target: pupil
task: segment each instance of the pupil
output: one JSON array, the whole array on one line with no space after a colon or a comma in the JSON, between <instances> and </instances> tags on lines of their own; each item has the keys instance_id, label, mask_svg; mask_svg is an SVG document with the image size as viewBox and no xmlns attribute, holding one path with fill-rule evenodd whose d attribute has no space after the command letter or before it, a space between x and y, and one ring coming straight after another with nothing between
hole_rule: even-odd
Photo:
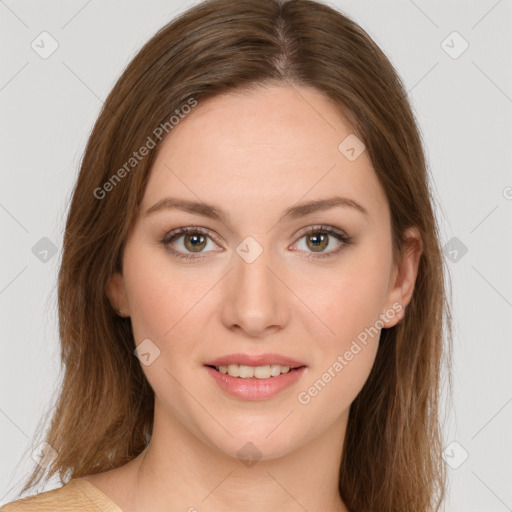
<instances>
[{"instance_id":1,"label":"pupil","mask_svg":"<svg viewBox=\"0 0 512 512\"><path fill-rule=\"evenodd\" d=\"M205 242L204 240L204 236L201 234L190 234L192 235L187 235L185 239L186 241L185 243L192 249L198 249L196 248L202 249Z\"/></svg>"},{"instance_id":2,"label":"pupil","mask_svg":"<svg viewBox=\"0 0 512 512\"><path fill-rule=\"evenodd\" d=\"M310 235L309 240L310 247L316 249L324 249L326 245L327 235L325 234L312 234L314 235ZM318 252L320 251L315 251Z\"/></svg>"}]
</instances>

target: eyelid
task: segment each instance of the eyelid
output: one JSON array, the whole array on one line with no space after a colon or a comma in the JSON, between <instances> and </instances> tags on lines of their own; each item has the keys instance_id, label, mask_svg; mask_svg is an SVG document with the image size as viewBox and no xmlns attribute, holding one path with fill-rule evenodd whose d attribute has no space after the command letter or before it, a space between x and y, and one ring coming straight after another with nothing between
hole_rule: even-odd
<instances>
[{"instance_id":1,"label":"eyelid","mask_svg":"<svg viewBox=\"0 0 512 512\"><path fill-rule=\"evenodd\" d=\"M185 259L199 259L205 256L206 253L184 253L178 250L169 248L170 244L190 232L201 234L208 237L217 245L225 249L219 242L216 235L210 230L201 226L195 225L190 225L186 226L182 226L165 232L163 236L160 239L160 243L165 246L166 250L172 254L176 255Z\"/></svg>"},{"instance_id":2,"label":"eyelid","mask_svg":"<svg viewBox=\"0 0 512 512\"><path fill-rule=\"evenodd\" d=\"M304 228L298 232L295 236L300 238L308 234L315 232L329 232L337 234L341 237L349 239L350 237L342 230L330 225L320 224L309 226Z\"/></svg>"},{"instance_id":3,"label":"eyelid","mask_svg":"<svg viewBox=\"0 0 512 512\"><path fill-rule=\"evenodd\" d=\"M213 240L219 245L221 245L217 239L217 235L209 229L198 225L187 225L178 227L169 231L166 230L163 236L163 240L173 239L188 233L189 232L202 234L208 236Z\"/></svg>"}]
</instances>

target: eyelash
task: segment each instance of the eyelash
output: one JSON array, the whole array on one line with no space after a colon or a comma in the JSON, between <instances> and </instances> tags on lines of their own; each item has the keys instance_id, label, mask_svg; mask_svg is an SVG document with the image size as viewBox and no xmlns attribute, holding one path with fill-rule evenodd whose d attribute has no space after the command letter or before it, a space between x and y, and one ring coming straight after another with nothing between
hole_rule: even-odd
<instances>
[{"instance_id":1,"label":"eyelash","mask_svg":"<svg viewBox=\"0 0 512 512\"><path fill-rule=\"evenodd\" d=\"M164 248L174 256L188 261L202 259L201 253L196 253L197 255L190 253L183 253L172 248L170 244L185 234L189 233L200 234L210 237L209 231L199 227L192 226L179 228L166 234L160 241ZM347 236L328 226L322 225L317 226L312 226L308 228L299 236L298 240L308 235L320 233L335 237L342 244L336 249L326 253L311 253L306 257L307 259L328 258L332 257L339 253L344 247L352 244L352 238Z\"/></svg>"}]
</instances>

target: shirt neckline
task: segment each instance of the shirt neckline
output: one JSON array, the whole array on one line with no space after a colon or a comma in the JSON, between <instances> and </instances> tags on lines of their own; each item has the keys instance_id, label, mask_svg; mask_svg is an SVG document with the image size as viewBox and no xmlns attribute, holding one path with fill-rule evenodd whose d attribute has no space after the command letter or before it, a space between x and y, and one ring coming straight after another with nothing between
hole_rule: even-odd
<instances>
[{"instance_id":1,"label":"shirt neckline","mask_svg":"<svg viewBox=\"0 0 512 512\"><path fill-rule=\"evenodd\" d=\"M89 481L82 477L78 477L71 480L68 484L74 483L87 497L89 499L95 503L101 505L103 512L123 512L119 505L106 494Z\"/></svg>"}]
</instances>

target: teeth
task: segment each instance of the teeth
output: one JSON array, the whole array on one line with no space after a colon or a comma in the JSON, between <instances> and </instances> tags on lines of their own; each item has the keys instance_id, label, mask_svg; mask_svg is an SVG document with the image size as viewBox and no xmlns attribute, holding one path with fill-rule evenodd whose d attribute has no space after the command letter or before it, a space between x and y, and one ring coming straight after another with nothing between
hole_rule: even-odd
<instances>
[{"instance_id":1,"label":"teeth","mask_svg":"<svg viewBox=\"0 0 512 512\"><path fill-rule=\"evenodd\" d=\"M255 367L235 364L228 365L223 365L215 367L220 373L227 374L234 377L247 378L255 377L259 379L266 379L272 377L276 377L283 373L287 373L291 370L289 366L273 365L268 365Z\"/></svg>"}]
</instances>

